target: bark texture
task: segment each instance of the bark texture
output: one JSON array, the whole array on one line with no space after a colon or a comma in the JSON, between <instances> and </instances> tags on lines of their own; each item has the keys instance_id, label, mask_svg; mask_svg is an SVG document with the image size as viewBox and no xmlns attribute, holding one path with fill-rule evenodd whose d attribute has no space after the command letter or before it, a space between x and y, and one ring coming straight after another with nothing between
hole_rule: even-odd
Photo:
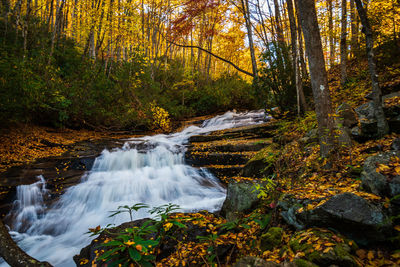
<instances>
[{"instance_id":1,"label":"bark texture","mask_svg":"<svg viewBox=\"0 0 400 267\"><path fill-rule=\"evenodd\" d=\"M334 148L335 147L334 136L334 127L333 112L331 102L331 98L328 86L326 69L321 40L314 0L295 0L299 2L297 4L306 46L306 51L309 63L310 72L313 95L315 103L315 109L317 118L320 144L320 152L322 157L327 157Z\"/></svg>"}]
</instances>

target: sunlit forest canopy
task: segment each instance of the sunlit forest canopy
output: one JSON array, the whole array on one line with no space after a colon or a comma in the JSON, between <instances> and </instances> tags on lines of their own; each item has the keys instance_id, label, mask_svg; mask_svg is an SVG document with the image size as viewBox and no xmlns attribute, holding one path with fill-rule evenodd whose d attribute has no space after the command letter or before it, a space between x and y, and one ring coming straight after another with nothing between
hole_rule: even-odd
<instances>
[{"instance_id":1,"label":"sunlit forest canopy","mask_svg":"<svg viewBox=\"0 0 400 267\"><path fill-rule=\"evenodd\" d=\"M177 1L171 0L95 0L91 1L61 0L2 0L0 65L2 86L1 119L4 123L17 122L32 122L57 126L100 128L129 128L142 129L161 128L155 121L154 107L167 117L174 120L192 116L224 111L230 109L246 109L279 106L290 111L296 110L296 84L290 14L294 15L294 29L299 32L296 40L305 98L311 97L306 51L298 19L297 6L289 8L287 1L271 0L198 0ZM318 19L326 65L329 69L340 63L340 42L342 38L342 0L316 1ZM398 38L399 6L396 1L377 0L368 3L368 15L376 37L375 43L377 47L391 42L395 43ZM353 1L346 1L346 44L350 58L364 55L365 41L362 32L362 26Z\"/></svg>"}]
</instances>

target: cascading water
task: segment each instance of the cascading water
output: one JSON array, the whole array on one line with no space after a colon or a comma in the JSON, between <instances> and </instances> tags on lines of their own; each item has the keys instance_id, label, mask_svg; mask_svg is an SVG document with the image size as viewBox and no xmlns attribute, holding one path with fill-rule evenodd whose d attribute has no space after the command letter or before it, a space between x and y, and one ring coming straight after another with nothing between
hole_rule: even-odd
<instances>
[{"instance_id":1,"label":"cascading water","mask_svg":"<svg viewBox=\"0 0 400 267\"><path fill-rule=\"evenodd\" d=\"M86 233L88 229L98 225L117 224L129 221L129 215L123 214L109 218L109 212L115 210L122 205L132 205L140 202L153 206L159 206L168 203L178 204L184 212L206 209L212 212L220 209L227 193L214 176L206 170L194 168L184 163L185 144L190 136L224 129L259 123L266 119L263 111L244 113L230 112L212 119L205 121L201 127L191 126L180 132L168 135L158 135L128 140L122 148L111 151L104 151L96 160L92 170L83 177L81 183L69 188L54 205L46 209L42 198L46 194L44 178L32 185L18 187L16 205L13 211L15 217L10 233L20 246L31 255L40 260L49 262L57 266L74 266L72 259L74 255L79 253L80 249L90 243L91 239ZM136 214L134 219L139 219L150 215L143 210Z\"/></svg>"}]
</instances>

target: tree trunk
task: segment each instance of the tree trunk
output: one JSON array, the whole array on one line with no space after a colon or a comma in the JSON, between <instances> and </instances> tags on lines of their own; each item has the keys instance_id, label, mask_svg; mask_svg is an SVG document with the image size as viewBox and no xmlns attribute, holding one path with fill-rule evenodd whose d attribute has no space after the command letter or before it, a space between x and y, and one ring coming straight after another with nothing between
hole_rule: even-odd
<instances>
[{"instance_id":1,"label":"tree trunk","mask_svg":"<svg viewBox=\"0 0 400 267\"><path fill-rule=\"evenodd\" d=\"M333 5L332 1L334 0L329 0L327 1L328 15L328 29L329 43L330 47L329 49L330 53L329 62L330 67L332 67L335 61L335 48L333 32Z\"/></svg>"},{"instance_id":2,"label":"tree trunk","mask_svg":"<svg viewBox=\"0 0 400 267\"><path fill-rule=\"evenodd\" d=\"M27 51L28 36L30 19L31 9L31 0L27 0L26 7L26 12L25 21L23 27L23 60L24 62L26 57Z\"/></svg>"},{"instance_id":3,"label":"tree trunk","mask_svg":"<svg viewBox=\"0 0 400 267\"><path fill-rule=\"evenodd\" d=\"M375 117L377 121L378 131L378 136L381 137L388 133L389 129L387 121L383 110L382 97L382 93L379 85L375 59L374 52L374 43L372 30L370 26L366 11L361 0L355 0L357 10L363 26L363 31L366 37L366 49L370 74L372 85L373 100L375 113Z\"/></svg>"},{"instance_id":4,"label":"tree trunk","mask_svg":"<svg viewBox=\"0 0 400 267\"><path fill-rule=\"evenodd\" d=\"M341 25L341 33L340 46L341 72L341 76L340 80L341 82L341 86L345 84L347 80L347 67L346 69L347 61L347 0L342 0Z\"/></svg>"},{"instance_id":5,"label":"tree trunk","mask_svg":"<svg viewBox=\"0 0 400 267\"><path fill-rule=\"evenodd\" d=\"M297 97L298 114L299 116L303 110L304 112L307 108L306 105L301 76L299 65L298 55L297 50L297 36L296 23L294 15L293 3L292 0L287 0L287 5L291 36L291 43L293 67L295 78Z\"/></svg>"},{"instance_id":6,"label":"tree trunk","mask_svg":"<svg viewBox=\"0 0 400 267\"><path fill-rule=\"evenodd\" d=\"M0 255L10 266L17 267L50 267L51 265L46 262L40 262L26 254L22 249L20 249L10 236L7 229L0 219Z\"/></svg>"},{"instance_id":7,"label":"tree trunk","mask_svg":"<svg viewBox=\"0 0 400 267\"><path fill-rule=\"evenodd\" d=\"M352 57L354 57L356 52L358 49L358 35L356 17L354 0L350 0L350 10L351 28L351 49Z\"/></svg>"},{"instance_id":8,"label":"tree trunk","mask_svg":"<svg viewBox=\"0 0 400 267\"><path fill-rule=\"evenodd\" d=\"M250 19L249 3L248 0L241 0L241 3L246 26L249 44L249 46L251 57L253 74L255 78L258 77L257 64L254 47L254 45L252 33L252 27Z\"/></svg>"},{"instance_id":9,"label":"tree trunk","mask_svg":"<svg viewBox=\"0 0 400 267\"><path fill-rule=\"evenodd\" d=\"M298 39L299 57L301 69L302 77L308 77L307 65L306 64L304 57L303 40L303 36L300 24L300 19L298 9L297 3L298 4L296 0L294 0L295 6L295 10L297 22L298 28L297 26L298 35Z\"/></svg>"},{"instance_id":10,"label":"tree trunk","mask_svg":"<svg viewBox=\"0 0 400 267\"><path fill-rule=\"evenodd\" d=\"M278 39L278 43L279 42L283 43L284 41L283 30L282 30L280 14L280 9L279 4L277 0L274 0L275 16L276 30Z\"/></svg>"},{"instance_id":11,"label":"tree trunk","mask_svg":"<svg viewBox=\"0 0 400 267\"><path fill-rule=\"evenodd\" d=\"M55 24L54 27L52 34L50 51L49 55L48 64L49 65L51 61L52 55L53 57L55 43L56 41L58 25L59 25L61 19L61 15L60 17L64 4L64 2L63 0L57 9L56 12ZM60 0L56 0L58 1Z\"/></svg>"},{"instance_id":12,"label":"tree trunk","mask_svg":"<svg viewBox=\"0 0 400 267\"><path fill-rule=\"evenodd\" d=\"M320 34L314 0L297 0L302 29L303 30L309 64L311 78L311 82L314 99L317 118L320 144L320 152L322 157L327 157L335 147L334 136L334 124L331 100L327 79L327 75L325 67L325 63Z\"/></svg>"}]
</instances>

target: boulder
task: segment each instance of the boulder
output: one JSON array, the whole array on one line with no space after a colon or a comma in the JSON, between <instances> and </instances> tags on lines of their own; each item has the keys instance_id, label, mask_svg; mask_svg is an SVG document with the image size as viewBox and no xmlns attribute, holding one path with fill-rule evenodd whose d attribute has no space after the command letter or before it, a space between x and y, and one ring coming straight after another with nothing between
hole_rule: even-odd
<instances>
[{"instance_id":1,"label":"boulder","mask_svg":"<svg viewBox=\"0 0 400 267\"><path fill-rule=\"evenodd\" d=\"M238 260L233 266L234 267L275 267L280 266L275 263L271 262L268 262L263 259L257 257L251 256L247 256Z\"/></svg>"},{"instance_id":2,"label":"boulder","mask_svg":"<svg viewBox=\"0 0 400 267\"><path fill-rule=\"evenodd\" d=\"M377 121L375 117L375 111L374 106L372 101L370 101L356 108L355 111L359 118L359 126L356 128L352 128L351 132L354 138L359 141L365 141L371 139L377 138L378 128Z\"/></svg>"},{"instance_id":3,"label":"boulder","mask_svg":"<svg viewBox=\"0 0 400 267\"><path fill-rule=\"evenodd\" d=\"M311 129L311 130L307 132L303 138L299 139L299 142L303 144L304 145L313 144L318 143L319 139L318 129Z\"/></svg>"},{"instance_id":4,"label":"boulder","mask_svg":"<svg viewBox=\"0 0 400 267\"><path fill-rule=\"evenodd\" d=\"M221 214L228 220L233 220L237 218L238 214L249 210L255 206L259 202L259 198L257 197L258 193L255 188L254 183L250 182L238 182L236 183L229 183L227 190L227 195L221 210Z\"/></svg>"},{"instance_id":5,"label":"boulder","mask_svg":"<svg viewBox=\"0 0 400 267\"><path fill-rule=\"evenodd\" d=\"M332 197L328 201L314 209L295 214L297 219L307 226L312 226L329 227L336 230L341 233L356 241L357 243L365 245L384 241L391 235L391 221L383 211L381 206L370 203L365 199L352 193L344 193Z\"/></svg>"},{"instance_id":6,"label":"boulder","mask_svg":"<svg viewBox=\"0 0 400 267\"><path fill-rule=\"evenodd\" d=\"M261 236L260 247L263 251L269 250L273 250L276 246L277 247L281 244L282 240L283 233L283 229L278 227L272 227L268 230L269 231Z\"/></svg>"},{"instance_id":7,"label":"boulder","mask_svg":"<svg viewBox=\"0 0 400 267\"><path fill-rule=\"evenodd\" d=\"M100 235L93 240L89 245L82 249L79 254L74 256L73 258L77 266L91 267L93 261L95 262L99 251L103 250L106 252L113 248L104 244L104 240L115 238L120 233L124 233L128 228L140 227L145 224L154 225L154 220L147 218L138 220L124 223L116 227L108 229L107 231L102 231ZM176 227L170 230L170 234L167 234L160 245L160 251L157 256L157 262L169 256L177 250L178 243L185 242L191 243L192 242L198 242L198 236L206 236L210 235L208 226L201 226L199 223L195 224L189 221L181 221L187 228L180 228ZM217 246L216 251L217 255L222 258L226 256L228 252L232 249L233 245L228 245L222 244ZM141 237L145 239L157 239L157 232L150 232L147 234ZM203 215L208 217L214 215L205 211L200 211ZM170 215L174 216L181 216L180 212ZM97 261L98 266L107 266L103 263L102 265Z\"/></svg>"},{"instance_id":8,"label":"boulder","mask_svg":"<svg viewBox=\"0 0 400 267\"><path fill-rule=\"evenodd\" d=\"M373 101L370 101L356 108L355 111L359 118L360 124L359 128L352 128L351 132L352 132L353 137L359 141L365 141L371 139L377 138L377 122L375 118L375 111ZM392 132L400 133L400 105L393 104L391 105L384 105L383 108L385 115L388 120L389 127ZM400 92L396 92L391 94L383 96L382 98L383 104L387 100L391 98L400 96Z\"/></svg>"},{"instance_id":9,"label":"boulder","mask_svg":"<svg viewBox=\"0 0 400 267\"><path fill-rule=\"evenodd\" d=\"M393 142L391 146L391 148L395 151L400 151L400 138L396 138Z\"/></svg>"},{"instance_id":10,"label":"boulder","mask_svg":"<svg viewBox=\"0 0 400 267\"><path fill-rule=\"evenodd\" d=\"M384 111L386 116L391 118L396 117L400 115L400 105L384 105ZM389 99L394 97L398 97L400 96L400 92L396 92L384 96L382 97L382 101L384 102Z\"/></svg>"},{"instance_id":11,"label":"boulder","mask_svg":"<svg viewBox=\"0 0 400 267\"><path fill-rule=\"evenodd\" d=\"M318 267L317 265L313 264L313 263L303 259L294 259L293 262L288 262L288 261L278 264L274 262L268 261L268 262L263 259L257 257L251 256L247 256L238 260L233 266L234 267Z\"/></svg>"},{"instance_id":12,"label":"boulder","mask_svg":"<svg viewBox=\"0 0 400 267\"><path fill-rule=\"evenodd\" d=\"M342 125L345 127L349 128L349 129L356 125L357 125L358 121L357 119L357 115L353 108L348 104L347 103L343 103L337 108L336 113L341 121Z\"/></svg>"},{"instance_id":13,"label":"boulder","mask_svg":"<svg viewBox=\"0 0 400 267\"><path fill-rule=\"evenodd\" d=\"M362 173L361 172L362 188L365 190L373 193L380 196L394 197L396 195L400 194L400 177L397 176L391 179L380 173L376 172L377 164L388 164L393 156L400 156L400 152L390 151L391 152L386 152L370 157L365 160Z\"/></svg>"},{"instance_id":14,"label":"boulder","mask_svg":"<svg viewBox=\"0 0 400 267\"><path fill-rule=\"evenodd\" d=\"M317 266L335 266L358 266L354 256L350 253L355 252L356 246L349 246L354 243L337 234L333 234L332 232L320 229L308 229L310 230L297 232L291 239L289 242L290 247L294 253L304 253L304 258L310 262L295 262L297 266ZM328 246L323 245L328 243L331 249L325 250ZM320 248L316 250L316 242L319 244ZM309 265L311 261L313 265Z\"/></svg>"},{"instance_id":15,"label":"boulder","mask_svg":"<svg viewBox=\"0 0 400 267\"><path fill-rule=\"evenodd\" d=\"M266 147L261 150L252 158L247 162L242 171L242 175L245 177L259 177L272 174L273 170L273 164L276 159L278 152L278 144L273 143Z\"/></svg>"}]
</instances>

